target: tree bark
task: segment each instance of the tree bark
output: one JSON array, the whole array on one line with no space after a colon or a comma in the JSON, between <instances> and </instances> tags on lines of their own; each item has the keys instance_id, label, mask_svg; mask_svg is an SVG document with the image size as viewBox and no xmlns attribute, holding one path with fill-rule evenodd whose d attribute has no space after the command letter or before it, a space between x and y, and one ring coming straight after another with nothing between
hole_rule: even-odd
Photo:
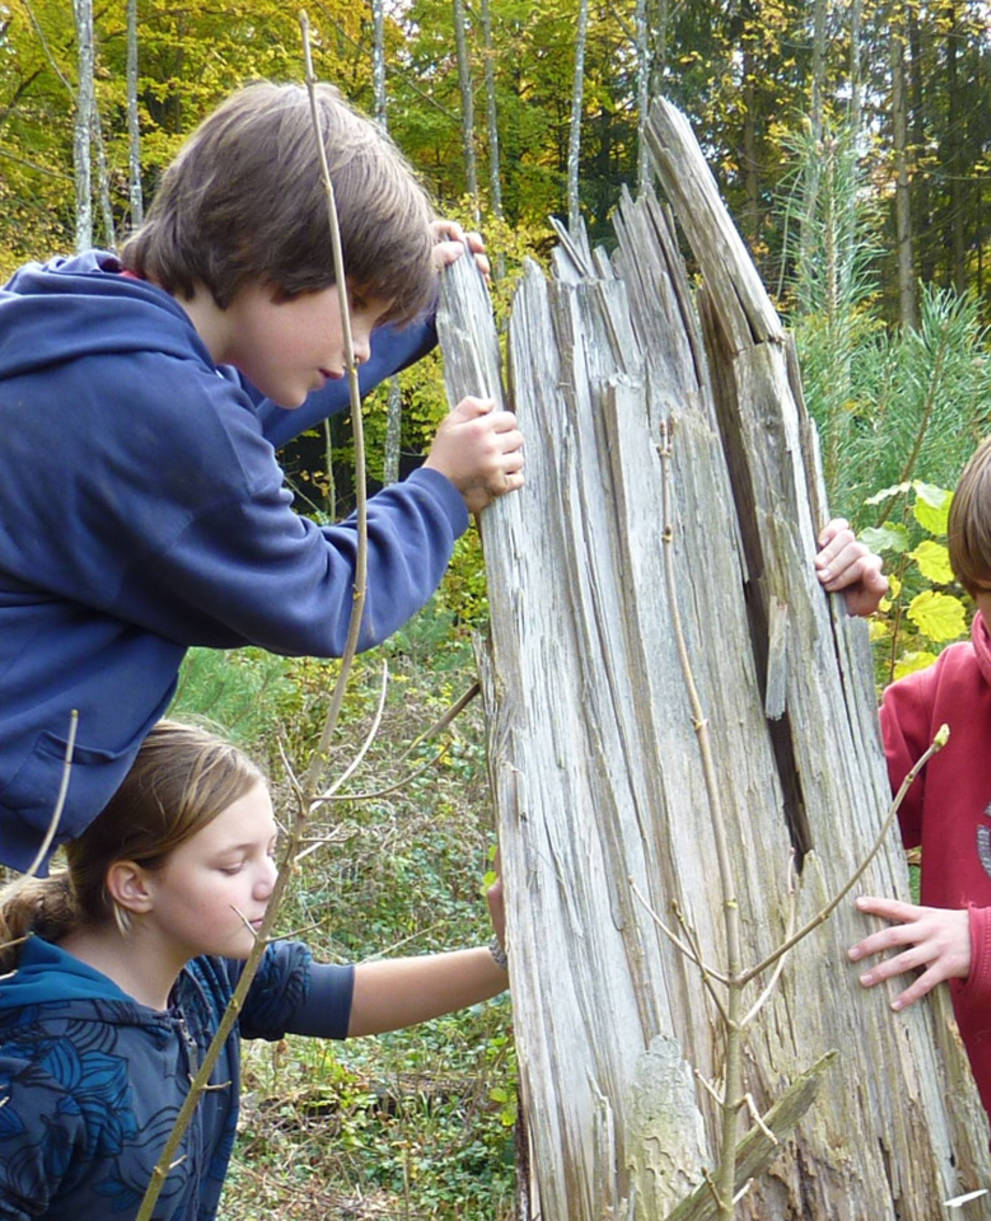
<instances>
[{"instance_id":1,"label":"tree bark","mask_svg":"<svg viewBox=\"0 0 991 1221\"><path fill-rule=\"evenodd\" d=\"M398 481L400 461L402 422L402 405L401 382L398 374L390 378L388 383L386 429L383 451L383 483L387 485ZM385 17L383 0L372 0L373 32L372 61L372 72L374 103L374 117L384 130L388 130L385 43ZM330 467L330 455L328 451L328 479L332 478Z\"/></svg>"},{"instance_id":2,"label":"tree bark","mask_svg":"<svg viewBox=\"0 0 991 1221\"><path fill-rule=\"evenodd\" d=\"M575 48L575 54L567 162L567 199L569 228L574 232L578 230L581 220L579 175L584 86L584 71L588 18L588 0L579 0Z\"/></svg>"},{"instance_id":3,"label":"tree bark","mask_svg":"<svg viewBox=\"0 0 991 1221\"><path fill-rule=\"evenodd\" d=\"M483 36L484 60L484 74L489 154L489 172L492 213L499 219L503 219L503 209L500 170L500 156L497 101L494 70L495 52L493 45L490 0L481 0L481 19Z\"/></svg>"},{"instance_id":4,"label":"tree bark","mask_svg":"<svg viewBox=\"0 0 991 1221\"><path fill-rule=\"evenodd\" d=\"M77 42L78 77L74 126L73 157L75 184L75 247L78 252L92 247L93 242L91 143L94 106L94 42L92 0L72 0Z\"/></svg>"},{"instance_id":5,"label":"tree bark","mask_svg":"<svg viewBox=\"0 0 991 1221\"><path fill-rule=\"evenodd\" d=\"M467 192L470 198L475 224L480 223L480 208L474 135L474 103L470 61L465 23L465 12L462 0L453 0L453 16L462 112L462 140L465 159Z\"/></svg>"},{"instance_id":6,"label":"tree bark","mask_svg":"<svg viewBox=\"0 0 991 1221\"><path fill-rule=\"evenodd\" d=\"M129 198L132 229L138 227L143 222L143 191L141 170L140 129L138 102L138 71L139 63L138 40L138 9L137 0L127 0L127 61L126 65L129 181Z\"/></svg>"},{"instance_id":7,"label":"tree bark","mask_svg":"<svg viewBox=\"0 0 991 1221\"><path fill-rule=\"evenodd\" d=\"M635 15L635 48L637 95L637 194L641 194L650 186L650 169L646 135L649 105L651 70L647 15L647 0L636 0Z\"/></svg>"},{"instance_id":8,"label":"tree bark","mask_svg":"<svg viewBox=\"0 0 991 1221\"><path fill-rule=\"evenodd\" d=\"M732 892L747 966L767 961L792 925L819 913L865 859L889 804L864 624L850 621L820 590L812 565L816 531L826 518L813 429L803 411L792 349L682 116L658 102L648 131L655 165L699 267L698 310L669 220L651 195L621 205L613 259L565 235L550 280L530 264L513 305L508 335L510 402L527 434L527 486L482 514L492 638L481 658L508 918L508 946L523 1103L532 1147L531 1208L548 1221L717 1216L704 1174L715 1169L725 1116L713 1099L732 1040L725 1024L726 929L721 914ZM986 1122L939 1002L892 1016L883 997L862 992L844 952L866 929L847 901L790 951L779 979L765 966L743 990L747 1010L768 991L739 1048L745 1089L777 1143L733 1106L739 1217L764 1221L932 1221L946 1198L991 1182ZM456 264L445 273L439 324L450 400L472 393L502 396L497 337L478 279ZM908 896L904 857L892 834L865 871L864 892ZM732 878L720 884L716 840L723 840ZM796 898L789 898L789 860L802 870Z\"/></svg>"},{"instance_id":9,"label":"tree bark","mask_svg":"<svg viewBox=\"0 0 991 1221\"><path fill-rule=\"evenodd\" d=\"M908 110L904 56L906 33L902 0L893 0L891 11L890 44L893 150L895 173L895 211L896 259L899 305L899 320L905 328L914 328L917 324L917 310L913 256L913 238L911 226L911 205L908 160Z\"/></svg>"}]
</instances>

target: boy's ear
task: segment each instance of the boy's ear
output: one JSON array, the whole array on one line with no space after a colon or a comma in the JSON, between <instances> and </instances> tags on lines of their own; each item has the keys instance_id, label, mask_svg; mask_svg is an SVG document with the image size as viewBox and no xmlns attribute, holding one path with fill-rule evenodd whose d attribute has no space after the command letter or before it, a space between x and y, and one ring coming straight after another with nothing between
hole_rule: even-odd
<instances>
[{"instance_id":1,"label":"boy's ear","mask_svg":"<svg viewBox=\"0 0 991 1221\"><path fill-rule=\"evenodd\" d=\"M106 891L111 900L128 911L136 913L144 913L150 911L153 906L153 889L148 872L134 861L122 860L113 863L108 869L105 881Z\"/></svg>"}]
</instances>

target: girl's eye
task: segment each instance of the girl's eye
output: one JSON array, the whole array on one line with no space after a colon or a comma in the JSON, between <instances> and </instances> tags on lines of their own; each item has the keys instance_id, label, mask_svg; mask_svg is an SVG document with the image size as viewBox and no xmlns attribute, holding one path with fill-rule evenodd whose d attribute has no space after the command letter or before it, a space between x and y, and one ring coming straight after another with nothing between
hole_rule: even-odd
<instances>
[{"instance_id":1,"label":"girl's eye","mask_svg":"<svg viewBox=\"0 0 991 1221\"><path fill-rule=\"evenodd\" d=\"M219 869L222 873L228 876L235 876L241 871L243 862L239 862L236 864L223 866Z\"/></svg>"}]
</instances>

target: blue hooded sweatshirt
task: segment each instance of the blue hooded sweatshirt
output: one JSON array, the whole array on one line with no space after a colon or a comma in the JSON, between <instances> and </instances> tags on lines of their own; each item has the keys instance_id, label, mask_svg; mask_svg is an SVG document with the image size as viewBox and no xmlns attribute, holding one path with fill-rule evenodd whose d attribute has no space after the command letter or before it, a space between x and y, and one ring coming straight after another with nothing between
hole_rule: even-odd
<instances>
[{"instance_id":1,"label":"blue hooded sweatshirt","mask_svg":"<svg viewBox=\"0 0 991 1221\"><path fill-rule=\"evenodd\" d=\"M332 384L295 411L283 411L244 384L235 370L216 368L181 304L152 284L122 276L113 256L95 253L22 268L0 292L0 861L22 871L32 862L57 805L72 711L79 716L66 798L52 847L82 831L113 795L149 729L167 709L186 647L257 645L287 655L339 656L345 645L353 600L356 535L354 520L322 528L295 513L272 445L342 407L342 387ZM368 581L360 647L368 648L389 636L425 603L438 584L468 517L463 498L443 475L423 468L369 500ZM433 340L430 325L376 333L365 379L384 376L420 354Z\"/></svg>"},{"instance_id":2,"label":"blue hooded sweatshirt","mask_svg":"<svg viewBox=\"0 0 991 1221\"><path fill-rule=\"evenodd\" d=\"M39 937L32 937L25 945L17 972L0 979L0 1217L4 1221L129 1221L133 1218L200 1062L244 965L231 959L193 958L179 975L166 1012L142 1006L101 973ZM350 1015L353 967L314 964L302 943L277 941L268 947L236 1025L217 1062L154 1211L155 1221L204 1221L215 1216L235 1136L240 1085L239 1036L279 1039L287 1032L344 1039Z\"/></svg>"}]
</instances>

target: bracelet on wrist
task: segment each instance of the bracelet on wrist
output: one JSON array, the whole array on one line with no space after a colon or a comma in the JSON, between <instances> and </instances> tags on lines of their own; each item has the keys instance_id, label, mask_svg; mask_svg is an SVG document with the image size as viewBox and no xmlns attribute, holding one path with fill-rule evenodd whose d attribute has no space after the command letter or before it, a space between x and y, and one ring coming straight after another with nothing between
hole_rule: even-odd
<instances>
[{"instance_id":1,"label":"bracelet on wrist","mask_svg":"<svg viewBox=\"0 0 991 1221\"><path fill-rule=\"evenodd\" d=\"M506 950L498 937L494 935L488 943L488 949L496 965L503 970L507 970L508 964Z\"/></svg>"}]
</instances>

